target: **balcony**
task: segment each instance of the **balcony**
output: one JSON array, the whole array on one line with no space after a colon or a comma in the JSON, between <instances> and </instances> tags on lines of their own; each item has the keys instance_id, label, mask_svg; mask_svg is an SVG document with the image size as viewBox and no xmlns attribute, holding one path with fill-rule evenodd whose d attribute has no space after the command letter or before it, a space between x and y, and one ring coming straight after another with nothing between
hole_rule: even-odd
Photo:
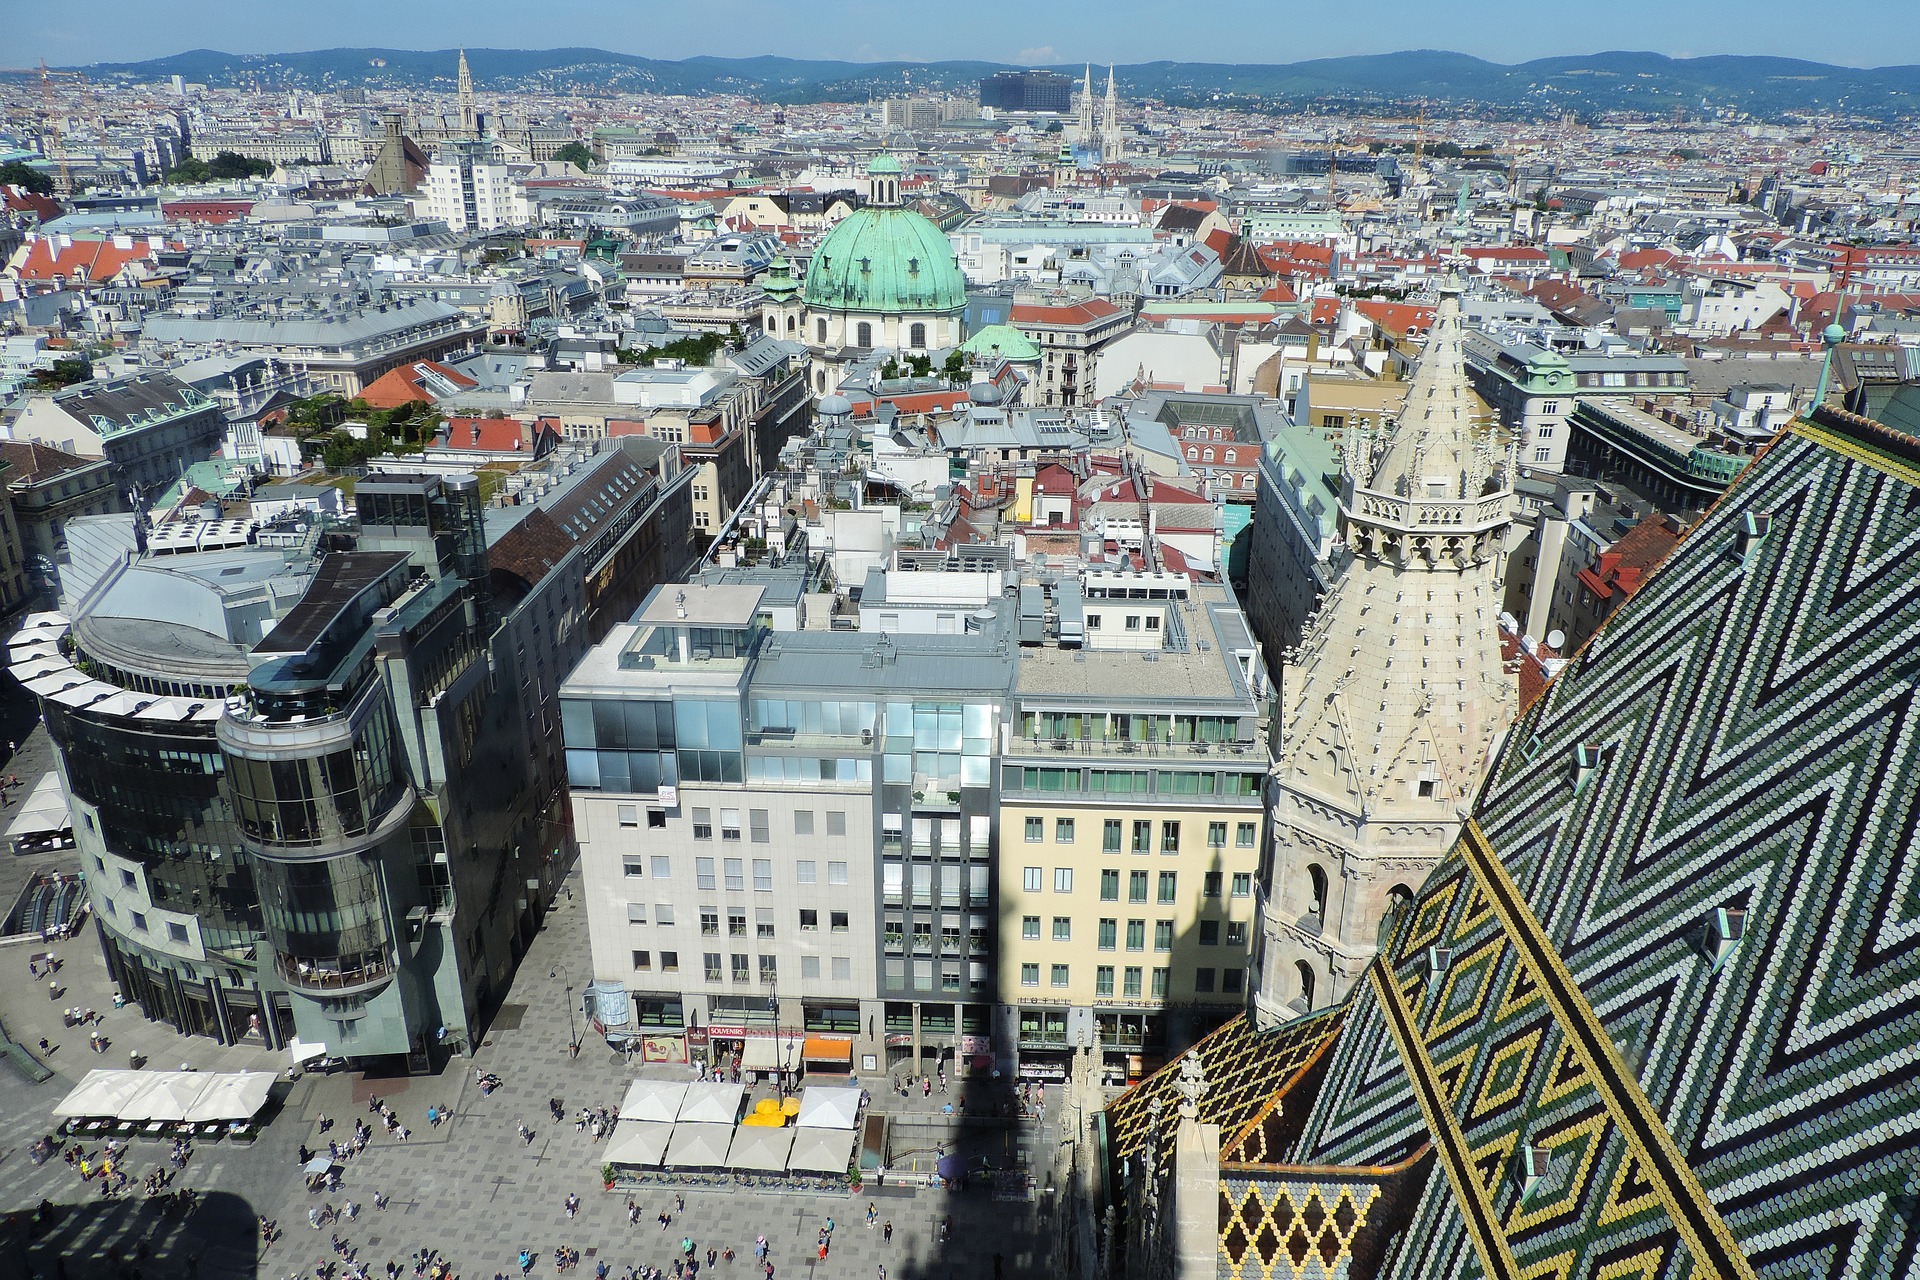
<instances>
[{"instance_id":1,"label":"balcony","mask_svg":"<svg viewBox=\"0 0 1920 1280\"><path fill-rule=\"evenodd\" d=\"M384 985L393 978L393 968L381 956L363 957L357 965L348 965L338 958L306 960L275 952L275 968L289 986L301 990L338 996L367 991Z\"/></svg>"}]
</instances>

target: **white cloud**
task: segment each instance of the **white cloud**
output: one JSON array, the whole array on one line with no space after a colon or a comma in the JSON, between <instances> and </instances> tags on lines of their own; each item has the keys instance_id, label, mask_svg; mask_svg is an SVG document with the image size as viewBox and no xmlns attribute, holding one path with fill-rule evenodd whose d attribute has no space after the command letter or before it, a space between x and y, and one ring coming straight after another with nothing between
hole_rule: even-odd
<instances>
[{"instance_id":1,"label":"white cloud","mask_svg":"<svg viewBox=\"0 0 1920 1280\"><path fill-rule=\"evenodd\" d=\"M1037 65L1055 64L1059 59L1052 44L1033 48L1022 49L1016 55L1014 61L1020 64Z\"/></svg>"}]
</instances>

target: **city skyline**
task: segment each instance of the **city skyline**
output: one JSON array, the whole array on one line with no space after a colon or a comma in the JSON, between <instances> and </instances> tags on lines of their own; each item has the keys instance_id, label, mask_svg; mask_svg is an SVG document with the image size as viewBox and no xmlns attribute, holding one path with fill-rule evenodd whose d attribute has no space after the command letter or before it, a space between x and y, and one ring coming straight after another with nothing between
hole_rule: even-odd
<instances>
[{"instance_id":1,"label":"city skyline","mask_svg":"<svg viewBox=\"0 0 1920 1280\"><path fill-rule=\"evenodd\" d=\"M576 44L659 58L772 55L854 61L937 61L967 59L1034 65L1164 60L1261 64L1432 48L1458 52L1501 63L1614 50L1645 50L1677 57L1736 55L1792 57L1854 67L1920 63L1920 35L1887 28L1863 0L1837 0L1814 28L1798 22L1805 7L1772 0L1737 5L1721 0L1677 8L1647 0L1624 0L1603 32L1540 24L1536 8L1513 0L1385 1L1375 23L1358 29L1334 11L1290 13L1282 27L1258 0L1226 0L1208 24L1165 30L1139 0L1063 0L1040 14L1005 0L986 0L973 11L979 20L960 28L918 12L843 0L796 9L762 0L738 4L740 21L722 35L697 11L626 5L610 0L568 0L547 6L536 39L517 41L516 7L488 0L454 10L440 4L401 9L349 0L334 8L335 31L351 30L365 47L434 48L456 45L526 48ZM61 64L134 61L199 48L264 55L338 46L341 40L318 37L306 17L227 2L179 5L166 9L108 0L87 24L73 24L53 9L17 17L13 42L24 56ZM1856 39L1862 23L1874 23L1877 38L1868 46Z\"/></svg>"}]
</instances>

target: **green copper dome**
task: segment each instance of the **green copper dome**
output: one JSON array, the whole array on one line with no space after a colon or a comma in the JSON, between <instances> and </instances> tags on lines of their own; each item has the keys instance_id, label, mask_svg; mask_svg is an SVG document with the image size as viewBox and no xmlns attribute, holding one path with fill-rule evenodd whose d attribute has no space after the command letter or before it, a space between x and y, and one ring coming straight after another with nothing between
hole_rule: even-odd
<instances>
[{"instance_id":1,"label":"green copper dome","mask_svg":"<svg viewBox=\"0 0 1920 1280\"><path fill-rule=\"evenodd\" d=\"M818 247L805 278L804 303L813 309L893 314L958 312L966 306L965 282L949 240L933 222L917 212L894 206L866 206L850 214L833 228Z\"/></svg>"},{"instance_id":2,"label":"green copper dome","mask_svg":"<svg viewBox=\"0 0 1920 1280\"><path fill-rule=\"evenodd\" d=\"M1015 363L1038 362L1041 356L1040 349L1016 329L1004 324L985 326L961 344L960 350L968 355L988 357L995 356Z\"/></svg>"}]
</instances>

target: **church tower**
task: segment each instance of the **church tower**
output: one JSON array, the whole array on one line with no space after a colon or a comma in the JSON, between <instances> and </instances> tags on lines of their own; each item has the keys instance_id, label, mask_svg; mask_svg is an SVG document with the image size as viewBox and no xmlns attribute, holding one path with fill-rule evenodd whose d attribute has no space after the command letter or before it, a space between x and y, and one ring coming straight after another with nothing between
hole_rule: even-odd
<instances>
[{"instance_id":1,"label":"church tower","mask_svg":"<svg viewBox=\"0 0 1920 1280\"><path fill-rule=\"evenodd\" d=\"M1340 517L1343 569L1284 670L1268 799L1270 840L1261 875L1261 923L1250 1004L1263 1028L1343 999L1372 958L1381 919L1453 845L1484 775L1490 749L1517 709L1514 682L1503 670L1496 624L1502 605L1503 549L1513 501L1511 459L1473 425L1476 400L1465 377L1460 291L1448 283L1397 424L1378 432L1349 429L1344 448Z\"/></svg>"},{"instance_id":2,"label":"church tower","mask_svg":"<svg viewBox=\"0 0 1920 1280\"><path fill-rule=\"evenodd\" d=\"M461 121L462 137L475 140L480 137L479 119L474 100L472 80L464 48L459 53L457 80L457 95Z\"/></svg>"},{"instance_id":3,"label":"church tower","mask_svg":"<svg viewBox=\"0 0 1920 1280\"><path fill-rule=\"evenodd\" d=\"M1096 143L1094 108L1095 101L1091 79L1091 63L1085 65L1083 84L1079 97L1077 128L1073 143L1077 149L1087 149Z\"/></svg>"},{"instance_id":4,"label":"church tower","mask_svg":"<svg viewBox=\"0 0 1920 1280\"><path fill-rule=\"evenodd\" d=\"M1100 141L1101 160L1105 164L1117 163L1122 159L1124 147L1118 124L1118 103L1115 83L1114 66L1110 64L1101 126Z\"/></svg>"}]
</instances>

